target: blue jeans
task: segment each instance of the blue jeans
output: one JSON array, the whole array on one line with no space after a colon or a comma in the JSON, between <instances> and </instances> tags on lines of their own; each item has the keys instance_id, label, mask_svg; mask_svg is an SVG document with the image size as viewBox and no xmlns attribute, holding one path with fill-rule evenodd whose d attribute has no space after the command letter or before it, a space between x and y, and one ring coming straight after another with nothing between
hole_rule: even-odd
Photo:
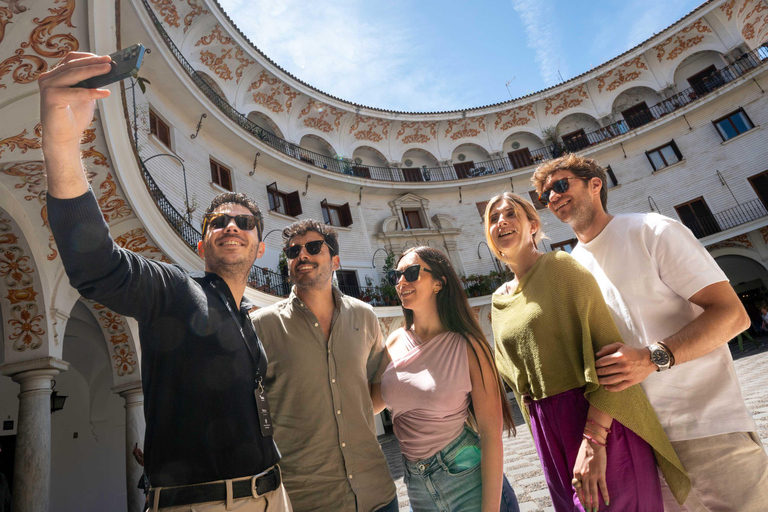
<instances>
[{"instance_id":1,"label":"blue jeans","mask_svg":"<svg viewBox=\"0 0 768 512\"><path fill-rule=\"evenodd\" d=\"M480 511L482 502L482 492L480 440L476 433L466 426L463 432L445 448L430 458L415 462L404 459L404 478L412 512L442 511L449 512L461 512ZM500 512L519 512L517 500L513 490L505 475L502 491Z\"/></svg>"}]
</instances>

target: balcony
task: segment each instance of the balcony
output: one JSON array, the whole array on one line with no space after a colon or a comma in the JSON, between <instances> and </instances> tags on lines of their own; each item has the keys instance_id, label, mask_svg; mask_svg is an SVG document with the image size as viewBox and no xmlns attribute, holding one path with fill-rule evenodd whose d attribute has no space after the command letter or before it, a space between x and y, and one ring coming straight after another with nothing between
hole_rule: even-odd
<instances>
[{"instance_id":1,"label":"balcony","mask_svg":"<svg viewBox=\"0 0 768 512\"><path fill-rule=\"evenodd\" d=\"M756 199L712 215L698 217L694 220L682 221L694 234L699 239L703 238L728 229L768 216L768 210L760 199Z\"/></svg>"},{"instance_id":2,"label":"balcony","mask_svg":"<svg viewBox=\"0 0 768 512\"><path fill-rule=\"evenodd\" d=\"M531 165L560 156L564 152L579 151L619 136L673 112L708 94L768 61L768 47L764 46L744 55L732 64L717 71L691 88L686 89L635 115L568 141L563 148L551 146L531 151ZM149 5L149 0L141 0L147 12L168 48L185 71L205 95L228 117L263 143L282 153L306 164L329 171L379 181L413 181L399 169L387 167L357 166L348 162L307 150L262 129L233 107L202 79L176 46ZM458 173L451 165L422 169L423 179L416 181L451 181L491 175L511 171L517 168L507 157L478 163L467 172Z\"/></svg>"}]
</instances>

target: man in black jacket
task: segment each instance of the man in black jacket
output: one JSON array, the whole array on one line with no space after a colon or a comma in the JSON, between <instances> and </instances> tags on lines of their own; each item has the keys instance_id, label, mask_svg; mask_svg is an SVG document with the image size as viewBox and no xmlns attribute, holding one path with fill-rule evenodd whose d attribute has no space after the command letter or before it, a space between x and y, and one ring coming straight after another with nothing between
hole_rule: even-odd
<instances>
[{"instance_id":1,"label":"man in black jacket","mask_svg":"<svg viewBox=\"0 0 768 512\"><path fill-rule=\"evenodd\" d=\"M222 194L216 198L204 216L203 239L197 247L205 262L205 272L188 274L178 266L155 262L118 247L113 241L80 163L79 140L94 116L95 99L108 97L108 90L71 88L74 83L110 71L109 57L72 52L57 67L39 77L41 99L42 145L47 171L49 221L71 284L83 295L139 322L142 353L142 375L146 422L145 469L151 484L150 503L152 510L196 504L195 510L226 510L237 504L239 511L291 511L277 465L280 455L272 438L272 427L261 378L266 372L266 356L247 316L251 305L243 295L251 265L265 250L260 238L264 223L257 205L242 194Z\"/></svg>"}]
</instances>

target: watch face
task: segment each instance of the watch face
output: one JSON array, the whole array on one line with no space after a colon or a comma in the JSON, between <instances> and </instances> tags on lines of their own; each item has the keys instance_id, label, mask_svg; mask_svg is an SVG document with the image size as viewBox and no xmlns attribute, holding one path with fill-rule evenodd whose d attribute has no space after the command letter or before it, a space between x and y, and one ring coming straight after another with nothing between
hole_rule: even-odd
<instances>
[{"instance_id":1,"label":"watch face","mask_svg":"<svg viewBox=\"0 0 768 512\"><path fill-rule=\"evenodd\" d=\"M667 366L670 362L670 358L668 354L662 349L651 350L651 359L653 363L660 367Z\"/></svg>"}]
</instances>

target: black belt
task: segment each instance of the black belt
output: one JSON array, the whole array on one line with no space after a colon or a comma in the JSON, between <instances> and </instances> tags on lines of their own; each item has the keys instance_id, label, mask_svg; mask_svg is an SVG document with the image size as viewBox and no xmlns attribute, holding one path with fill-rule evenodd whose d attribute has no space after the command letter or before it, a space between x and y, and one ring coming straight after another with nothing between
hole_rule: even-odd
<instances>
[{"instance_id":1,"label":"black belt","mask_svg":"<svg viewBox=\"0 0 768 512\"><path fill-rule=\"evenodd\" d=\"M226 483L220 482L160 489L160 495L158 508L163 508L193 504L227 500ZM248 497L257 497L277 489L281 482L280 471L275 467L263 475L249 479L232 481L232 499L238 499ZM155 490L151 489L149 498L150 508L154 502Z\"/></svg>"}]
</instances>

